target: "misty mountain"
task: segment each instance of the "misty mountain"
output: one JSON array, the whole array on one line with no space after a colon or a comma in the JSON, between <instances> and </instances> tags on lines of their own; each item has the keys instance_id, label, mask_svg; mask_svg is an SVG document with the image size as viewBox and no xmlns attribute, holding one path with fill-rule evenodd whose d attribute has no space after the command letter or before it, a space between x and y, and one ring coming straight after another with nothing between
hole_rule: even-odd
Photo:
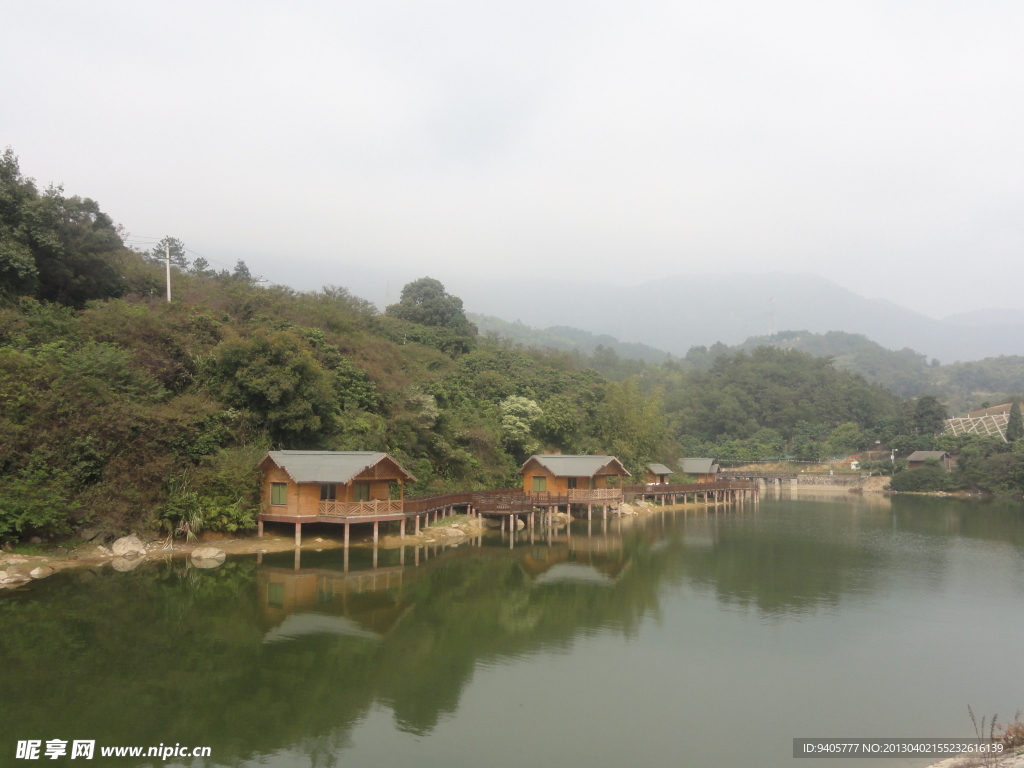
<instances>
[{"instance_id":1,"label":"misty mountain","mask_svg":"<svg viewBox=\"0 0 1024 768\"><path fill-rule=\"evenodd\" d=\"M972 312L939 321L884 300L868 299L823 278L809 274L768 273L741 275L677 275L635 286L583 281L530 280L511 289L507 282L468 281L462 278L446 281L450 290L463 298L466 310L536 327L566 326L664 350L681 358L694 345L709 346L719 341L732 346L775 329L800 329L819 334L836 331L863 335L889 349L910 349L943 362L979 360L987 357L1024 354L1024 322L1002 322L1003 318L1015 320L1019 313L995 314Z\"/></svg>"},{"instance_id":2,"label":"misty mountain","mask_svg":"<svg viewBox=\"0 0 1024 768\"><path fill-rule=\"evenodd\" d=\"M985 309L955 314L944 318L943 322L954 325L971 326L1006 325L1024 325L1024 310L1008 309Z\"/></svg>"},{"instance_id":3,"label":"misty mountain","mask_svg":"<svg viewBox=\"0 0 1024 768\"><path fill-rule=\"evenodd\" d=\"M511 323L492 316L468 313L467 318L476 325L481 334L494 334L526 346L555 349L562 351L577 351L590 356L600 347L612 350L623 359L643 361L649 363L660 363L672 357L668 352L639 343L626 343L606 334L598 335L572 327L556 326L541 330L525 325L521 322Z\"/></svg>"},{"instance_id":4,"label":"misty mountain","mask_svg":"<svg viewBox=\"0 0 1024 768\"><path fill-rule=\"evenodd\" d=\"M733 346L718 345L706 352L701 348L692 349L682 358L674 358L685 368L705 370L722 354L768 346L805 352L816 357L831 357L837 369L857 373L901 396L916 397L925 394L938 394L954 413L965 412L985 402L1004 402L1024 392L1024 356L1002 356L943 365L911 349L890 350L863 335L833 331L823 334L800 331L783 331L770 336L755 336ZM592 356L599 347L613 351L621 359L656 364L674 357L665 352L642 344L623 343L608 335L597 335L569 327L557 326L542 330L484 315L474 314L469 316L482 333L492 333L527 346L573 351ZM591 363L607 376L617 379L631 375L638 370L627 364L615 364L614 360L592 358Z\"/></svg>"}]
</instances>

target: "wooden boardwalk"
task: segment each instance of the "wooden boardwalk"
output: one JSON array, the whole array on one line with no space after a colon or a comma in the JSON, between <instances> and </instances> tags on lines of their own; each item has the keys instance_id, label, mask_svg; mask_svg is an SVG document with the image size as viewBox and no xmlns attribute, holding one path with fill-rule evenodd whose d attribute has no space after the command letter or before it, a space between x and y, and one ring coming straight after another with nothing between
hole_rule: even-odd
<instances>
[{"instance_id":1,"label":"wooden boardwalk","mask_svg":"<svg viewBox=\"0 0 1024 768\"><path fill-rule=\"evenodd\" d=\"M404 538L410 521L416 534L422 526L456 514L502 519L502 529L514 530L517 518L526 517L532 529L535 515L547 519L563 509L571 518L574 508L586 511L586 519L591 519L596 508L604 518L618 510L622 503L637 499L658 501L665 505L683 503L726 504L750 500L757 501L759 497L759 483L746 481L718 481L710 483L633 485L593 490L570 490L563 494L505 489L457 492L394 500L362 502L321 502L317 515L294 516L271 513L260 513L257 523L258 536L262 536L265 522L289 523L295 525L295 545L301 546L302 524L323 523L344 525L344 546L349 547L351 524L372 523L374 544L378 543L380 522L399 522L400 536Z\"/></svg>"}]
</instances>

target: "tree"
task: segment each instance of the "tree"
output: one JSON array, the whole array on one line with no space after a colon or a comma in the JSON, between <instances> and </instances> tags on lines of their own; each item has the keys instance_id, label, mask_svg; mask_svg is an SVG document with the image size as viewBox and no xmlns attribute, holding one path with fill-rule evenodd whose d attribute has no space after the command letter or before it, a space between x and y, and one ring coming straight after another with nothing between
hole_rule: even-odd
<instances>
[{"instance_id":1,"label":"tree","mask_svg":"<svg viewBox=\"0 0 1024 768\"><path fill-rule=\"evenodd\" d=\"M189 265L189 261L185 254L185 247L182 241L174 237L166 236L153 248L149 255L150 260L164 264L169 253L171 265L183 270L187 269Z\"/></svg>"},{"instance_id":2,"label":"tree","mask_svg":"<svg viewBox=\"0 0 1024 768\"><path fill-rule=\"evenodd\" d=\"M525 454L531 452L534 446L532 435L533 424L543 416L543 411L535 401L525 397L512 395L506 398L500 403L500 409L502 414L501 425L506 444L515 452Z\"/></svg>"},{"instance_id":3,"label":"tree","mask_svg":"<svg viewBox=\"0 0 1024 768\"><path fill-rule=\"evenodd\" d=\"M912 417L912 428L915 433L926 435L932 435L940 433L948 416L946 407L934 395L923 395L917 399Z\"/></svg>"},{"instance_id":4,"label":"tree","mask_svg":"<svg viewBox=\"0 0 1024 768\"><path fill-rule=\"evenodd\" d=\"M243 260L239 259L237 262L232 274L232 277L240 280L249 281L253 279L249 269Z\"/></svg>"},{"instance_id":5,"label":"tree","mask_svg":"<svg viewBox=\"0 0 1024 768\"><path fill-rule=\"evenodd\" d=\"M478 330L466 318L461 299L447 293L442 283L435 279L425 277L407 284L403 288L399 304L389 305L385 311L387 315L413 323L428 326L450 328L466 334L475 336Z\"/></svg>"},{"instance_id":6,"label":"tree","mask_svg":"<svg viewBox=\"0 0 1024 768\"><path fill-rule=\"evenodd\" d=\"M30 294L39 299L80 307L90 300L121 296L127 288L119 265L123 259L124 246L116 227L94 200L63 196L63 188L51 186L40 195L33 180L22 176L16 156L9 147L0 158L0 276L7 293Z\"/></svg>"},{"instance_id":7,"label":"tree","mask_svg":"<svg viewBox=\"0 0 1024 768\"><path fill-rule=\"evenodd\" d=\"M193 274L202 277L208 277L216 275L216 271L211 268L209 263L204 257L198 257L193 261L189 271Z\"/></svg>"},{"instance_id":8,"label":"tree","mask_svg":"<svg viewBox=\"0 0 1024 768\"><path fill-rule=\"evenodd\" d=\"M1019 402L1015 400L1011 407L1009 415L1006 433L1006 438L1008 442L1015 442L1024 437L1024 420L1022 417L1021 408Z\"/></svg>"},{"instance_id":9,"label":"tree","mask_svg":"<svg viewBox=\"0 0 1024 768\"><path fill-rule=\"evenodd\" d=\"M287 448L319 447L333 431L338 405L330 376L316 360L309 346L297 335L288 331L266 332L260 331L247 339L235 338L223 342L214 352L217 371L222 383L222 396L232 406L249 411L265 428L273 444Z\"/></svg>"}]
</instances>

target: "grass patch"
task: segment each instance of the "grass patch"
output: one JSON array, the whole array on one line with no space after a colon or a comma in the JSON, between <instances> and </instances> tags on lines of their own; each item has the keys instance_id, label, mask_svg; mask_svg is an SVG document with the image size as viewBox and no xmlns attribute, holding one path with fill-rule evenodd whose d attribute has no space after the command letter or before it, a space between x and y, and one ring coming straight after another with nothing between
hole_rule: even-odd
<instances>
[{"instance_id":1,"label":"grass patch","mask_svg":"<svg viewBox=\"0 0 1024 768\"><path fill-rule=\"evenodd\" d=\"M446 518L442 517L438 521L433 522L426 526L428 528L432 528L449 527L460 523L473 524L474 518L464 514L458 514Z\"/></svg>"}]
</instances>

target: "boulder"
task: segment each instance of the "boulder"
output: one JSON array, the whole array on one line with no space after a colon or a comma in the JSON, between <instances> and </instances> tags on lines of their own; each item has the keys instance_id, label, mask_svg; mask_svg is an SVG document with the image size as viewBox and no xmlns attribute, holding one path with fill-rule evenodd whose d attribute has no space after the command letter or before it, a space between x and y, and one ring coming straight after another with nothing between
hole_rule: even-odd
<instances>
[{"instance_id":1,"label":"boulder","mask_svg":"<svg viewBox=\"0 0 1024 768\"><path fill-rule=\"evenodd\" d=\"M26 582L32 580L24 568L10 568L6 571L6 575L2 582L8 584Z\"/></svg>"},{"instance_id":2,"label":"boulder","mask_svg":"<svg viewBox=\"0 0 1024 768\"><path fill-rule=\"evenodd\" d=\"M45 578L53 574L54 570L47 566L40 566L30 571L29 576L34 579L40 579Z\"/></svg>"},{"instance_id":3,"label":"boulder","mask_svg":"<svg viewBox=\"0 0 1024 768\"><path fill-rule=\"evenodd\" d=\"M191 560L193 565L200 568L211 568L216 567L224 562L226 555L224 551L220 549L212 547L199 547L192 550L191 555Z\"/></svg>"},{"instance_id":4,"label":"boulder","mask_svg":"<svg viewBox=\"0 0 1024 768\"><path fill-rule=\"evenodd\" d=\"M112 552L115 557L120 557L131 558L144 556L146 552L146 548L142 541L135 534L120 538L113 543Z\"/></svg>"},{"instance_id":5,"label":"boulder","mask_svg":"<svg viewBox=\"0 0 1024 768\"><path fill-rule=\"evenodd\" d=\"M515 526L517 531L525 529L526 525L523 519L517 517Z\"/></svg>"},{"instance_id":6,"label":"boulder","mask_svg":"<svg viewBox=\"0 0 1024 768\"><path fill-rule=\"evenodd\" d=\"M129 558L125 557L114 557L111 562L111 565L114 570L121 572L128 572L133 570L139 566L144 560L144 558L138 557Z\"/></svg>"},{"instance_id":7,"label":"boulder","mask_svg":"<svg viewBox=\"0 0 1024 768\"><path fill-rule=\"evenodd\" d=\"M112 554L111 550L107 547L103 545L100 545L95 548L94 552L98 555L105 556L111 556Z\"/></svg>"}]
</instances>

